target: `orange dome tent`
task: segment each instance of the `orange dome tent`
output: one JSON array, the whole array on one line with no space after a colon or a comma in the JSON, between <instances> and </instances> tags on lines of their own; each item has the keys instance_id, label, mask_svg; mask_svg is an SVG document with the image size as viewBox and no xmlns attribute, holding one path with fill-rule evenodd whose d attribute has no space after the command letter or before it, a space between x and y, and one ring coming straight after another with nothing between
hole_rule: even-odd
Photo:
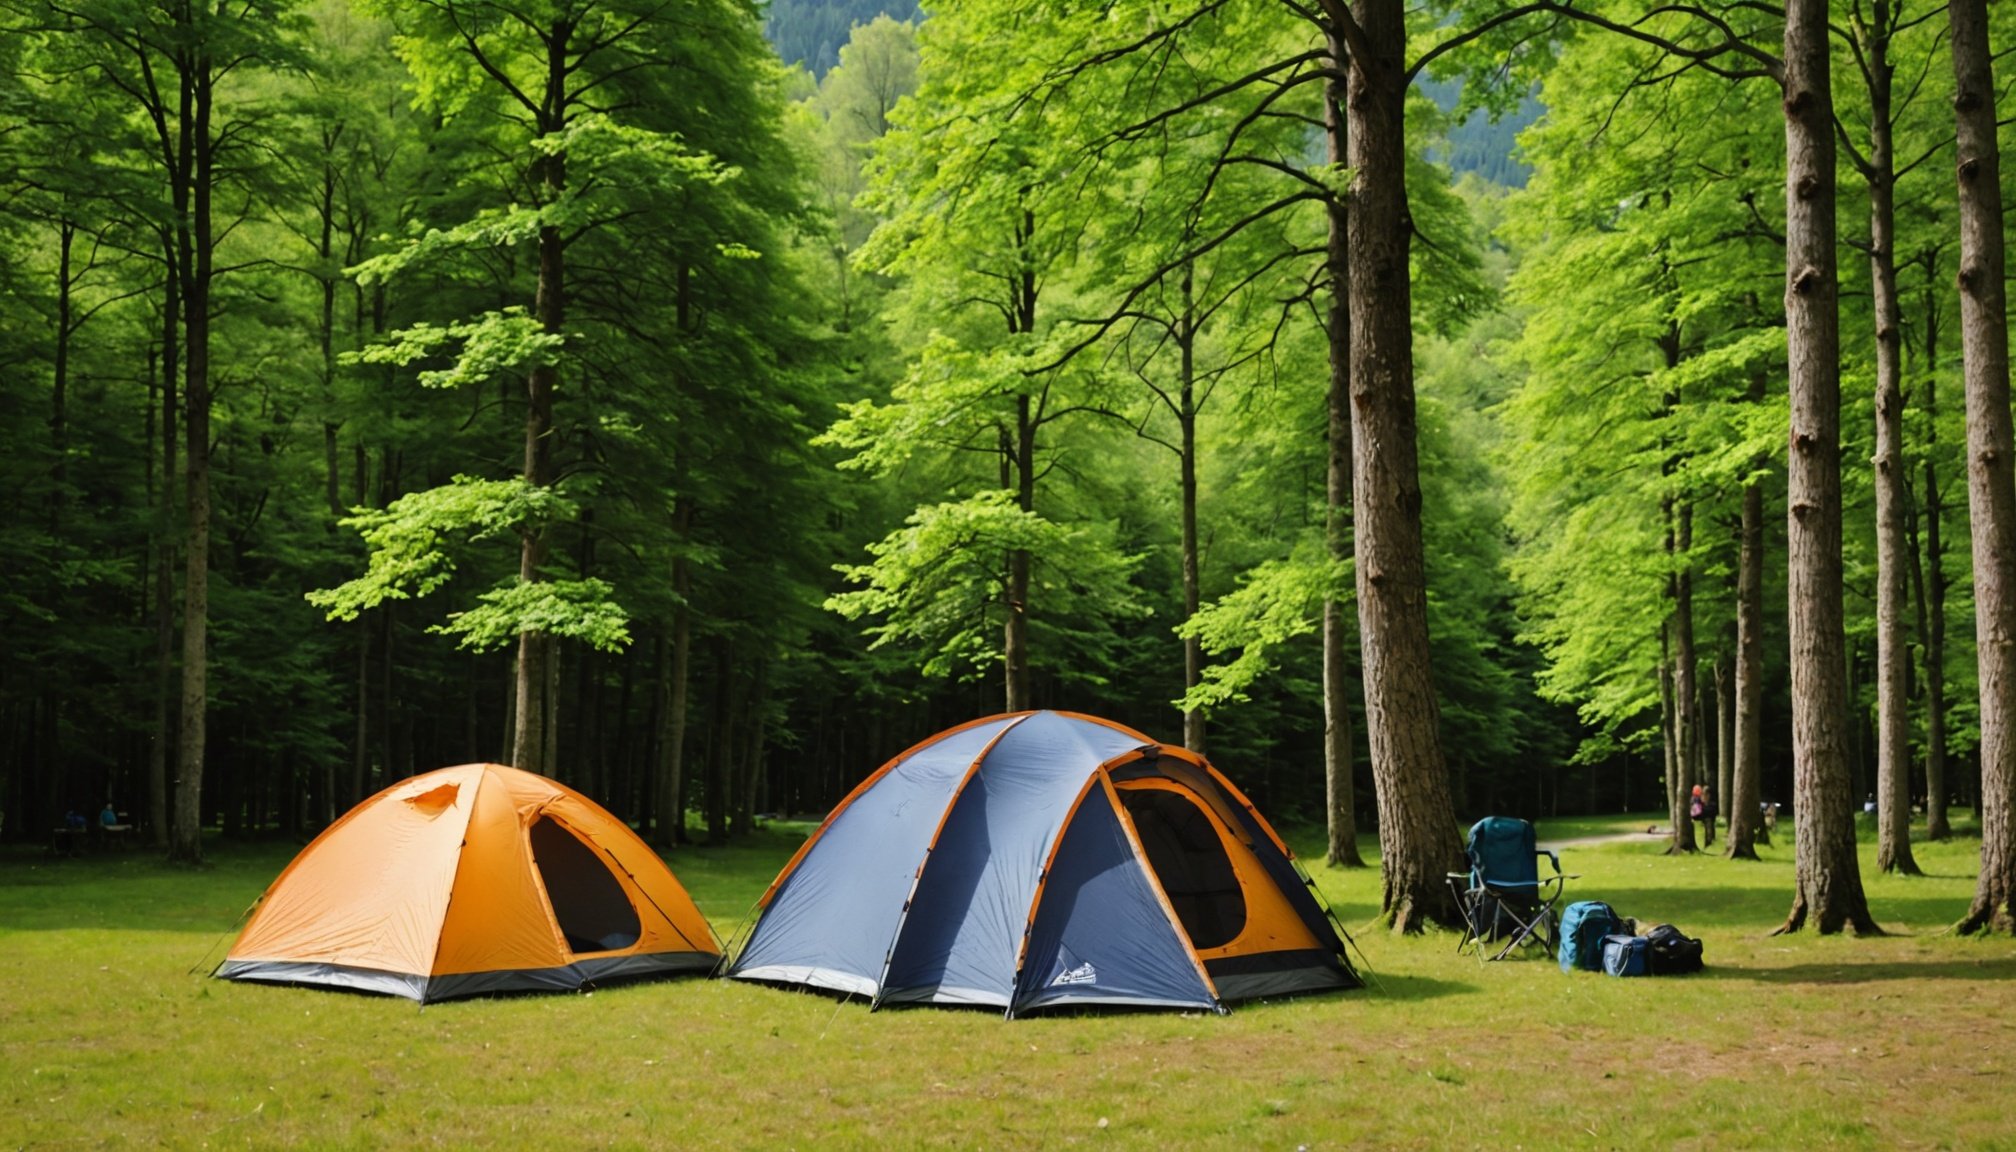
<instances>
[{"instance_id":1,"label":"orange dome tent","mask_svg":"<svg viewBox=\"0 0 2016 1152\"><path fill-rule=\"evenodd\" d=\"M719 941L666 864L627 826L583 796L545 777L490 763L437 770L399 783L360 803L303 849L265 892L250 922L215 975L236 980L322 985L403 996L424 1002L503 991L574 989L598 980L708 970L719 960Z\"/></svg>"}]
</instances>

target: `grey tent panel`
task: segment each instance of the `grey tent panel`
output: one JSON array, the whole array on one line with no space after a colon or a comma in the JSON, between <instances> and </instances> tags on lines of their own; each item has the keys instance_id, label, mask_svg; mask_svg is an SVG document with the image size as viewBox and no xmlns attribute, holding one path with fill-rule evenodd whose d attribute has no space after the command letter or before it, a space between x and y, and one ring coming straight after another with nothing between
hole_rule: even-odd
<instances>
[{"instance_id":1,"label":"grey tent panel","mask_svg":"<svg viewBox=\"0 0 2016 1152\"><path fill-rule=\"evenodd\" d=\"M1217 1009L1217 999L1199 970L1193 951L1174 925L1103 787L1093 789L1072 820L1053 861L1032 931L1013 1011L1018 1014L1045 1007L1079 1004L1170 1006Z\"/></svg>"},{"instance_id":2,"label":"grey tent panel","mask_svg":"<svg viewBox=\"0 0 2016 1152\"><path fill-rule=\"evenodd\" d=\"M907 897L941 816L970 767L996 736L1016 725L1020 717L1005 717L956 732L916 751L837 813L770 901L729 974L740 978L807 983L852 993L871 993L879 979Z\"/></svg>"},{"instance_id":3,"label":"grey tent panel","mask_svg":"<svg viewBox=\"0 0 2016 1152\"><path fill-rule=\"evenodd\" d=\"M1002 736L958 797L921 875L882 984L882 1000L1007 1005L1013 989L1016 957L1054 840L1071 816L1071 808L1100 764L1141 747L1140 739L1106 726L1050 712L1038 712Z\"/></svg>"},{"instance_id":4,"label":"grey tent panel","mask_svg":"<svg viewBox=\"0 0 2016 1152\"><path fill-rule=\"evenodd\" d=\"M398 996L426 1003L465 997L508 992L576 990L594 983L709 971L719 959L711 952L681 951L583 959L560 967L425 976L320 962L267 961L261 960L225 961L212 975L235 981L327 987Z\"/></svg>"}]
</instances>

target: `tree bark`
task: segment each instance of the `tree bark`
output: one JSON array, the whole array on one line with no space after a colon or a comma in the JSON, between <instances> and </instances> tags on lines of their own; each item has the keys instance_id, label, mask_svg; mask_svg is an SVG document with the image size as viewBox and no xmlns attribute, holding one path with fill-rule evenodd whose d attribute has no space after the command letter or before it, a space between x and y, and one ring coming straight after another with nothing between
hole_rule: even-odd
<instances>
[{"instance_id":1,"label":"tree bark","mask_svg":"<svg viewBox=\"0 0 2016 1152\"><path fill-rule=\"evenodd\" d=\"M742 750L736 772L737 781L731 827L732 835L743 836L753 831L762 776L762 764L766 733L763 711L766 698L764 663L759 658L743 711L746 727L746 747Z\"/></svg>"},{"instance_id":2,"label":"tree bark","mask_svg":"<svg viewBox=\"0 0 2016 1152\"><path fill-rule=\"evenodd\" d=\"M73 330L73 249L77 228L71 220L65 218L58 221L57 315L52 372L50 427L52 456L50 507L50 533L53 538L62 539L62 514L67 498L68 474L68 399L69 371Z\"/></svg>"},{"instance_id":3,"label":"tree bark","mask_svg":"<svg viewBox=\"0 0 2016 1152\"><path fill-rule=\"evenodd\" d=\"M1733 725L1733 671L1728 653L1733 644L1734 627L1725 625L1722 634L1722 651L1714 662L1716 751L1714 798L1725 814L1733 792L1732 787Z\"/></svg>"},{"instance_id":4,"label":"tree bark","mask_svg":"<svg viewBox=\"0 0 2016 1152\"><path fill-rule=\"evenodd\" d=\"M1995 102L1985 0L1952 0L1948 9L1956 87L1957 170L1961 224L1960 294L1979 674L1981 853L1975 896L1958 930L2016 932L2016 730L2016 520L2016 443L2012 443L2005 275L2005 243Z\"/></svg>"},{"instance_id":5,"label":"tree bark","mask_svg":"<svg viewBox=\"0 0 2016 1152\"><path fill-rule=\"evenodd\" d=\"M1327 323L1328 349L1326 511L1325 534L1327 558L1339 573L1349 561L1352 547L1350 528L1352 448L1350 380L1350 274L1347 201L1341 195L1327 198L1326 262L1330 285ZM1340 590L1327 584L1322 617L1325 773L1327 822L1327 862L1335 867L1365 867L1357 842L1349 670L1349 626ZM1347 94L1339 74L1325 80L1324 103L1329 162L1341 168L1348 162ZM1333 30L1327 41L1333 74L1346 67L1347 55Z\"/></svg>"},{"instance_id":6,"label":"tree bark","mask_svg":"<svg viewBox=\"0 0 2016 1152\"><path fill-rule=\"evenodd\" d=\"M1398 931L1416 931L1430 921L1454 925L1459 919L1444 876L1462 863L1446 763L1439 742L1439 707L1430 665L1412 355L1409 250L1412 229L1405 184L1405 6L1398 0L1355 0L1350 9L1363 47L1354 42L1348 89L1348 154L1355 173L1347 236L1349 258L1355 570L1369 743L1378 802L1382 852L1381 916Z\"/></svg>"},{"instance_id":7,"label":"tree bark","mask_svg":"<svg viewBox=\"0 0 2016 1152\"><path fill-rule=\"evenodd\" d=\"M1763 496L1761 482L1753 479L1743 487L1736 600L1736 641L1734 707L1734 758L1730 791L1722 798L1729 815L1725 854L1733 859L1756 859L1755 843L1760 826L1762 655ZM1763 401L1764 381L1761 373L1753 377L1750 396L1753 404Z\"/></svg>"},{"instance_id":8,"label":"tree bark","mask_svg":"<svg viewBox=\"0 0 2016 1152\"><path fill-rule=\"evenodd\" d=\"M1007 558L1007 576L1004 591L1004 704L1007 712L1025 711L1031 707L1027 617L1032 557L1027 549L1011 549ZM1003 431L1004 488L1013 482L1018 509L1034 512L1036 419L1031 397L1026 392L1016 396L1014 427ZM1035 332L1038 286L1034 253L1035 219L1032 211L1024 210L1016 222L1015 241L1020 266L1011 283L1010 334L1029 334Z\"/></svg>"},{"instance_id":9,"label":"tree bark","mask_svg":"<svg viewBox=\"0 0 2016 1152\"><path fill-rule=\"evenodd\" d=\"M1891 65L1888 54L1892 17L1890 0L1872 0L1870 22L1856 26L1870 105L1870 146L1865 171L1870 203L1870 260L1875 346L1875 450L1873 458L1877 546L1877 684L1876 783L1878 818L1877 868L1883 872L1919 873L1910 848L1909 646L1905 632L1906 566L1903 418L1900 311L1896 270Z\"/></svg>"},{"instance_id":10,"label":"tree bark","mask_svg":"<svg viewBox=\"0 0 2016 1152\"><path fill-rule=\"evenodd\" d=\"M1923 672L1927 733L1925 759L1927 838L1933 840L1949 839L1945 728L1946 710L1944 669L1945 595L1948 583L1944 573L1941 536L1943 513L1937 469L1937 420L1938 318L1936 294L1931 283L1936 275L1934 260L1928 254L1925 317L1926 364L1923 391L1927 433L1924 467L1924 571L1913 570L1918 582L1921 618L1919 631L1924 643Z\"/></svg>"},{"instance_id":11,"label":"tree bark","mask_svg":"<svg viewBox=\"0 0 2016 1152\"><path fill-rule=\"evenodd\" d=\"M163 253L166 270L162 302L160 439L162 455L161 484L157 504L157 536L155 588L155 706L148 760L148 832L152 847L166 851L170 830L168 750L172 732L170 700L174 682L175 611L174 590L176 475L178 450L178 374L181 370L180 335L180 282L173 239L163 235Z\"/></svg>"},{"instance_id":12,"label":"tree bark","mask_svg":"<svg viewBox=\"0 0 2016 1152\"><path fill-rule=\"evenodd\" d=\"M715 845L725 843L729 836L730 762L734 749L733 728L735 717L733 645L730 637L722 633L714 638L715 667L713 720L708 738L705 808L708 844Z\"/></svg>"},{"instance_id":13,"label":"tree bark","mask_svg":"<svg viewBox=\"0 0 2016 1152\"><path fill-rule=\"evenodd\" d=\"M1008 555L1008 569L1004 595L1004 703L1006 712L1020 712L1030 708L1030 677L1027 632L1027 607L1030 587L1031 555L1027 549L1012 549ZM1033 467L1034 437L1030 397L1017 396L1017 422L1010 451L1016 487L1017 507L1026 512L1033 511L1034 477Z\"/></svg>"},{"instance_id":14,"label":"tree bark","mask_svg":"<svg viewBox=\"0 0 2016 1152\"><path fill-rule=\"evenodd\" d=\"M214 246L211 213L214 172L214 144L210 129L214 93L211 63L201 48L195 48L182 72L183 121L189 144L189 217L179 229L178 263L183 275L183 328L185 336L185 558L180 735L169 858L184 863L200 863L201 797L206 747L207 695L208 556L211 510L209 479L210 449L209 333Z\"/></svg>"},{"instance_id":15,"label":"tree bark","mask_svg":"<svg viewBox=\"0 0 2016 1152\"><path fill-rule=\"evenodd\" d=\"M1191 266L1185 265L1181 281L1183 311L1175 332L1179 353L1179 465L1182 572L1185 623L1194 618L1200 606L1200 565L1197 514L1197 410L1194 355L1197 334ZM1183 637L1185 688L1186 694L1200 683L1204 660L1199 636ZM1201 756L1205 754L1205 716L1201 709L1194 708L1183 711L1184 746Z\"/></svg>"},{"instance_id":16,"label":"tree bark","mask_svg":"<svg viewBox=\"0 0 2016 1152\"><path fill-rule=\"evenodd\" d=\"M347 799L352 806L362 801L366 794L370 756L369 699L370 695L371 637L376 621L365 619L356 624L357 659L355 669L355 708L352 763Z\"/></svg>"},{"instance_id":17,"label":"tree bark","mask_svg":"<svg viewBox=\"0 0 2016 1152\"><path fill-rule=\"evenodd\" d=\"M551 637L537 629L520 633L517 668L513 762L518 768L544 774L553 770L547 758L553 740L548 728L556 722L557 703L546 690L555 658ZM555 392L560 374L556 364L541 364L528 373L522 478L529 485L543 488L552 484L552 443ZM537 243L538 270L533 312L547 334L561 334L565 319L565 240L558 224L549 224L540 228ZM569 46L572 30L565 20L558 20L548 37L547 81L537 135L542 139L565 130L567 122L564 92L570 69ZM527 526L522 532L519 580L525 584L541 583L549 541L548 528L542 523ZM566 187L565 156L557 151L537 160L537 175L549 203L558 200Z\"/></svg>"},{"instance_id":18,"label":"tree bark","mask_svg":"<svg viewBox=\"0 0 2016 1152\"><path fill-rule=\"evenodd\" d=\"M318 251L321 263L316 272L320 294L319 339L321 359L321 390L325 412L322 424L324 440L326 498L332 519L331 530L345 512L340 496L339 451L338 437L340 425L333 417L336 405L335 389L336 363L334 340L337 274L332 265L334 258L335 205L337 174L332 154L338 129L325 127L323 136L324 158L318 213L320 220Z\"/></svg>"},{"instance_id":19,"label":"tree bark","mask_svg":"<svg viewBox=\"0 0 2016 1152\"><path fill-rule=\"evenodd\" d=\"M690 568L685 552L690 526L690 497L676 497L673 514L675 539L680 549L672 563L672 583L677 602L674 610L668 678L665 688L664 729L655 800L657 815L657 843L666 848L685 842L683 771L688 712L689 675L691 651Z\"/></svg>"},{"instance_id":20,"label":"tree bark","mask_svg":"<svg viewBox=\"0 0 2016 1152\"><path fill-rule=\"evenodd\" d=\"M1668 853L1692 853L1698 851L1693 820L1690 814L1691 789L1694 783L1699 738L1698 709L1698 664L1693 623L1692 578L1690 562L1692 514L1691 504L1681 501L1676 510L1676 532L1670 536L1669 554L1675 567L1670 581L1674 603L1672 629L1674 638L1673 687L1673 714L1674 772L1671 786L1673 818Z\"/></svg>"},{"instance_id":21,"label":"tree bark","mask_svg":"<svg viewBox=\"0 0 2016 1152\"><path fill-rule=\"evenodd\" d=\"M1787 323L1791 423L1788 459L1788 573L1796 819L1796 889L1782 932L1799 931L1810 919L1823 935L1851 927L1860 934L1879 931L1869 913L1860 880L1851 804L1841 546L1842 518L1839 449L1840 398L1834 123L1833 119L1826 0L1790 0L1786 7L1784 43L1784 104L1787 146Z\"/></svg>"}]
</instances>

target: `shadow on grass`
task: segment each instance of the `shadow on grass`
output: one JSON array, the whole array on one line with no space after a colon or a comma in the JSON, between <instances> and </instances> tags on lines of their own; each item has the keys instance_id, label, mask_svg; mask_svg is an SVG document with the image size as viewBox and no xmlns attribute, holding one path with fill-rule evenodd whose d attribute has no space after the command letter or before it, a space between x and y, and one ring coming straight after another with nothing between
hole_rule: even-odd
<instances>
[{"instance_id":1,"label":"shadow on grass","mask_svg":"<svg viewBox=\"0 0 2016 1152\"><path fill-rule=\"evenodd\" d=\"M1923 962L1881 962L1805 964L1780 967L1757 967L1714 965L1707 970L1711 975L1775 984L1857 984L1887 981L1928 979L1935 980L2006 980L2016 977L2016 959L1985 959Z\"/></svg>"},{"instance_id":2,"label":"shadow on grass","mask_svg":"<svg viewBox=\"0 0 2016 1152\"><path fill-rule=\"evenodd\" d=\"M1480 985L1415 975L1381 971L1367 977L1367 989L1350 994L1361 995L1366 990L1379 999L1411 1003L1481 992Z\"/></svg>"},{"instance_id":3,"label":"shadow on grass","mask_svg":"<svg viewBox=\"0 0 2016 1152\"><path fill-rule=\"evenodd\" d=\"M1720 886L1707 887L1677 884L1669 888L1599 886L1596 891L1575 892L1570 899L1598 899L1611 904L1620 915L1637 919L1642 926L1672 922L1691 935L1703 928L1764 934L1781 924L1791 907L1791 892L1770 887ZM1886 894L1871 895L1869 907L1881 925L1905 928L1905 934L1936 930L1956 922L1968 907L1969 896L1962 894L1951 896L1897 897Z\"/></svg>"}]
</instances>

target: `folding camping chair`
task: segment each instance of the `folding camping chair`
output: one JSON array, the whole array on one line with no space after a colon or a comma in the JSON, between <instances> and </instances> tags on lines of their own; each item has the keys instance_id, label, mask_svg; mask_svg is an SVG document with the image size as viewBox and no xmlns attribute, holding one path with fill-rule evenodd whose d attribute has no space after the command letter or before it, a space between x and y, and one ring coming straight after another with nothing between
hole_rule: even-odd
<instances>
[{"instance_id":1,"label":"folding camping chair","mask_svg":"<svg viewBox=\"0 0 2016 1152\"><path fill-rule=\"evenodd\" d=\"M1457 950L1474 945L1481 960L1501 960L1520 946L1540 945L1551 955L1558 946L1558 916L1555 909L1562 897L1566 880L1580 877L1562 873L1556 853L1537 848L1534 827L1529 821L1503 817L1486 817L1470 828L1465 851L1471 867L1468 873L1448 873L1447 880L1463 914L1465 929ZM1537 860L1543 856L1550 861L1554 875L1541 879Z\"/></svg>"}]
</instances>

